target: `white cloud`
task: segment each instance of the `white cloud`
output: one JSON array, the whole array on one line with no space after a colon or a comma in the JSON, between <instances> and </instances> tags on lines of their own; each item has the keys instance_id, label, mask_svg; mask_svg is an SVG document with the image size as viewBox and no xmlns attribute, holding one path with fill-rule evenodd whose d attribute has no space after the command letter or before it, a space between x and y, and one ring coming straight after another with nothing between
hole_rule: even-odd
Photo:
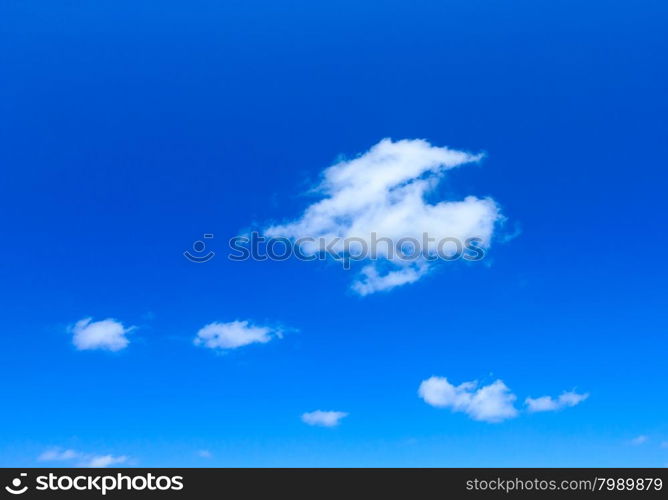
<instances>
[{"instance_id":1,"label":"white cloud","mask_svg":"<svg viewBox=\"0 0 668 500\"><path fill-rule=\"evenodd\" d=\"M205 449L202 449L197 451L197 455L202 458L210 459L213 456L211 452L210 451Z\"/></svg>"},{"instance_id":2,"label":"white cloud","mask_svg":"<svg viewBox=\"0 0 668 500\"><path fill-rule=\"evenodd\" d=\"M391 271L384 275L380 275L375 265L368 265L363 268L361 272L361 276L353 283L352 288L358 293L363 296L379 291L389 290L397 286L412 283L420 279L428 270L428 266L422 263L417 263L411 266L407 266L399 270Z\"/></svg>"},{"instance_id":3,"label":"white cloud","mask_svg":"<svg viewBox=\"0 0 668 500\"><path fill-rule=\"evenodd\" d=\"M82 350L89 350L98 349L114 351L118 351L127 347L129 342L125 335L135 327L124 328L123 324L113 319L109 319L93 322L91 318L86 318L79 321L70 329L73 334L73 342L77 349Z\"/></svg>"},{"instance_id":4,"label":"white cloud","mask_svg":"<svg viewBox=\"0 0 668 500\"><path fill-rule=\"evenodd\" d=\"M506 419L516 417L519 413L514 404L517 398L500 379L488 385L479 387L477 381L465 382L457 386L453 385L444 377L433 376L421 382L418 392L419 396L427 403L434 407L449 408L453 411L465 413L475 420L491 422L499 422ZM557 399L547 396L536 398L526 398L525 402L528 413L552 411L575 406L588 398L590 394L580 394L573 391L563 392Z\"/></svg>"},{"instance_id":5,"label":"white cloud","mask_svg":"<svg viewBox=\"0 0 668 500\"><path fill-rule=\"evenodd\" d=\"M639 435L631 440L629 444L636 445L641 445L647 442L649 438L645 435Z\"/></svg>"},{"instance_id":6,"label":"white cloud","mask_svg":"<svg viewBox=\"0 0 668 500\"><path fill-rule=\"evenodd\" d=\"M348 416L349 413L337 411L326 411L316 410L316 411L304 413L301 417L302 421L307 424L313 426L317 426L332 427L337 426L344 417Z\"/></svg>"},{"instance_id":7,"label":"white cloud","mask_svg":"<svg viewBox=\"0 0 668 500\"><path fill-rule=\"evenodd\" d=\"M79 453L71 449L62 450L58 449L50 449L42 453L38 458L39 461L65 461L74 459L79 457L81 455Z\"/></svg>"},{"instance_id":8,"label":"white cloud","mask_svg":"<svg viewBox=\"0 0 668 500\"><path fill-rule=\"evenodd\" d=\"M209 348L226 350L233 349L255 343L267 343L276 337L281 338L281 331L269 327L257 326L252 325L247 321L233 321L225 323L214 322L207 325L199 330L194 341L196 345L202 345Z\"/></svg>"},{"instance_id":9,"label":"white cloud","mask_svg":"<svg viewBox=\"0 0 668 500\"><path fill-rule=\"evenodd\" d=\"M516 417L518 412L514 405L516 397L502 381L498 380L486 386L478 387L477 381L465 382L457 386L452 385L445 377L433 376L421 382L418 392L419 396L429 405L441 408L448 408L456 412L463 412L476 421L497 422Z\"/></svg>"},{"instance_id":10,"label":"white cloud","mask_svg":"<svg viewBox=\"0 0 668 500\"><path fill-rule=\"evenodd\" d=\"M501 217L494 199L470 196L458 201L443 201L433 204L426 202L424 197L438 185L445 171L464 164L480 161L481 156L432 145L423 140L402 140L394 142L389 139L384 139L365 153L351 160L342 161L324 170L322 182L317 190L323 199L308 206L300 218L286 224L269 227L264 231L267 236L297 239L306 237L322 239L340 254L345 251L342 240L337 242L337 238L360 238L371 248L372 232L379 238L388 238L396 244L401 238L411 237L422 243L425 232L435 240L426 244L430 256L438 253L437 243L445 238L456 238L463 242L472 237L480 238L482 249L489 246L495 223ZM362 275L353 285L354 290L364 295L414 282L421 278L432 264L425 259L406 261L388 253L388 244L376 244L378 259L363 269ZM321 250L323 245L314 244L309 247L304 245L301 250L307 254L314 254ZM382 261L391 268L381 275L378 264Z\"/></svg>"},{"instance_id":11,"label":"white cloud","mask_svg":"<svg viewBox=\"0 0 668 500\"><path fill-rule=\"evenodd\" d=\"M573 407L587 399L590 395L586 393L580 394L573 391L569 391L563 393L555 399L550 396L544 396L537 398L526 397L525 403L527 407L527 411L534 413L537 412L556 411L568 407Z\"/></svg>"},{"instance_id":12,"label":"white cloud","mask_svg":"<svg viewBox=\"0 0 668 500\"><path fill-rule=\"evenodd\" d=\"M83 463L81 464L83 467L96 468L105 468L114 465L121 464L127 461L127 456L100 455L98 456L93 456L89 458Z\"/></svg>"},{"instance_id":13,"label":"white cloud","mask_svg":"<svg viewBox=\"0 0 668 500\"><path fill-rule=\"evenodd\" d=\"M57 448L44 451L38 458L39 461L76 461L75 465L80 467L103 468L113 465L124 463L129 459L125 456L99 455L79 452L68 448L64 450Z\"/></svg>"}]
</instances>

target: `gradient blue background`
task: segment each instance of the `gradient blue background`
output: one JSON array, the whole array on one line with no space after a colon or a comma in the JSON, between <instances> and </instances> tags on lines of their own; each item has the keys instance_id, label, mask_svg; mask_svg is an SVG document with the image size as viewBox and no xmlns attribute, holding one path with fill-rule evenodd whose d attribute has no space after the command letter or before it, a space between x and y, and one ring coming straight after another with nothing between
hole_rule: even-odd
<instances>
[{"instance_id":1,"label":"gradient blue background","mask_svg":"<svg viewBox=\"0 0 668 500\"><path fill-rule=\"evenodd\" d=\"M666 279L667 98L668 6L662 1L343 1L339 2L197 1L8 1L0 5L0 285L1 376L0 466L32 466L43 450L55 446L101 454L128 455L139 466L252 466L661 466L668 463L668 440ZM495 198L509 219L501 234L522 231L514 240L495 243L484 265L448 265L415 284L360 299L348 290L353 275L333 265L295 262L231 262L225 259L225 239L250 226L295 217L312 200L302 195L339 155L363 152L383 137L416 138L489 155L482 164L450 173L442 191L454 199L470 194ZM415 394L420 381L435 374L454 381L502 379L522 399L574 389L592 394L585 403L562 412L527 415L499 424L486 424L425 405ZM192 345L194 334L206 323L238 319L278 323L295 329L279 341L239 349L224 356ZM66 327L86 316L137 325L128 348L119 352L75 351ZM311 428L299 421L300 413L320 408L351 412L338 429ZM209 245L220 255L204 266L186 262L181 253L206 231L217 235ZM637 434L650 437L641 447L628 444ZM197 457L197 449L211 450L212 459Z\"/></svg>"}]
</instances>

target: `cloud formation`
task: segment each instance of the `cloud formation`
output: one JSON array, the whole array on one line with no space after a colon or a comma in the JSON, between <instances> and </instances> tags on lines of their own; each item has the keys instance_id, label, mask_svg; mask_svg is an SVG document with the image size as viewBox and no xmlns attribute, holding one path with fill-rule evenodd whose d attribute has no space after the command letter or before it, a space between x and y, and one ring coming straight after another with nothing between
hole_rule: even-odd
<instances>
[{"instance_id":1,"label":"cloud formation","mask_svg":"<svg viewBox=\"0 0 668 500\"><path fill-rule=\"evenodd\" d=\"M434 239L423 250L429 255L437 255L437 242L447 238L456 238L462 242L470 238L479 238L481 249L489 246L496 221L501 218L499 209L493 199L468 196L458 201L441 201L433 204L426 201L426 195L434 191L447 170L469 163L478 162L482 156L431 145L425 140L398 140L383 139L368 151L351 160L342 161L324 170L322 182L316 190L321 196L320 200L307 207L301 217L288 223L267 228L264 233L270 237L323 239L328 247L343 255L346 249L340 239L359 238L371 247L372 234L396 242L404 238L413 238L422 242L425 233ZM407 261L389 253L386 245L377 245L378 257L362 270L362 274L351 286L361 296L415 282L425 275L432 264L426 260ZM312 255L322 250L322 245L302 245L302 252Z\"/></svg>"},{"instance_id":2,"label":"cloud formation","mask_svg":"<svg viewBox=\"0 0 668 500\"><path fill-rule=\"evenodd\" d=\"M100 455L84 453L70 449L63 450L58 448L54 448L45 451L38 457L38 461L53 461L70 462L79 467L103 468L124 463L128 460L128 456L116 456L108 454L104 455Z\"/></svg>"},{"instance_id":3,"label":"cloud formation","mask_svg":"<svg viewBox=\"0 0 668 500\"><path fill-rule=\"evenodd\" d=\"M302 414L301 418L303 422L309 425L314 426L332 427L337 426L344 417L348 416L348 413L339 411L325 411L318 410L309 412Z\"/></svg>"},{"instance_id":4,"label":"cloud formation","mask_svg":"<svg viewBox=\"0 0 668 500\"><path fill-rule=\"evenodd\" d=\"M227 350L234 349L255 343L266 343L270 341L274 338L281 338L281 331L265 326L254 326L248 321L234 321L226 323L216 322L208 324L199 330L193 343L212 349Z\"/></svg>"},{"instance_id":5,"label":"cloud formation","mask_svg":"<svg viewBox=\"0 0 668 500\"><path fill-rule=\"evenodd\" d=\"M476 381L465 382L457 386L453 385L444 377L433 376L421 382L418 392L419 396L429 405L441 408L448 408L455 412L463 412L474 420L494 423L516 417L518 412L514 405L516 397L500 379L488 385L479 387Z\"/></svg>"},{"instance_id":6,"label":"cloud formation","mask_svg":"<svg viewBox=\"0 0 668 500\"><path fill-rule=\"evenodd\" d=\"M552 398L551 396L544 396L537 398L526 397L525 403L527 407L527 411L534 413L536 412L557 411L567 407L573 407L587 399L590 394L579 394L573 391L567 391L569 392L564 392L556 398Z\"/></svg>"},{"instance_id":7,"label":"cloud formation","mask_svg":"<svg viewBox=\"0 0 668 500\"><path fill-rule=\"evenodd\" d=\"M452 384L444 377L433 376L421 382L417 393L428 405L441 408L448 408L452 411L465 413L474 420L489 422L498 422L518 416L519 412L515 405L517 398L505 384L502 380L497 380L488 385L481 386L475 381L465 382L456 386ZM526 398L525 403L528 412L532 413L537 412L554 411L575 406L588 398L590 394L579 394L573 391L563 392L557 399L546 396L538 398Z\"/></svg>"},{"instance_id":8,"label":"cloud formation","mask_svg":"<svg viewBox=\"0 0 668 500\"><path fill-rule=\"evenodd\" d=\"M113 319L109 319L93 322L91 318L86 318L77 322L70 330L73 335L73 342L77 349L82 350L93 350L97 349L113 351L118 351L124 349L130 343L126 336L134 327L125 328L123 324Z\"/></svg>"}]
</instances>

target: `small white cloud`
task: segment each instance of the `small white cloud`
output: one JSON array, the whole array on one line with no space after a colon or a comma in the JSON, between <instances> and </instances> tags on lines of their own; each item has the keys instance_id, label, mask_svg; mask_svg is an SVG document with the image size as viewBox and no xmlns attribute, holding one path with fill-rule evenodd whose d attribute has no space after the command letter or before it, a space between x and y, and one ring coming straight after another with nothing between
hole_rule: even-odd
<instances>
[{"instance_id":1,"label":"small white cloud","mask_svg":"<svg viewBox=\"0 0 668 500\"><path fill-rule=\"evenodd\" d=\"M412 283L420 279L430 269L425 265L418 262L411 266L406 266L401 269L387 272L385 275L380 275L377 270L376 266L372 265L365 266L361 272L361 276L353 283L352 287L359 295L363 296L380 291L390 290L395 287Z\"/></svg>"},{"instance_id":2,"label":"small white cloud","mask_svg":"<svg viewBox=\"0 0 668 500\"><path fill-rule=\"evenodd\" d=\"M429 405L441 408L449 408L455 412L463 412L474 420L490 422L500 422L507 419L516 417L518 412L514 405L516 397L502 381L498 380L488 385L479 387L476 381L465 382L457 386L451 385L445 377L433 376L421 382L418 392L419 396Z\"/></svg>"},{"instance_id":3,"label":"small white cloud","mask_svg":"<svg viewBox=\"0 0 668 500\"><path fill-rule=\"evenodd\" d=\"M584 401L589 397L589 393L579 394L573 391L563 392L557 399L548 396L544 396L537 398L526 397L525 403L529 412L533 413L537 412L556 411L568 407L572 407Z\"/></svg>"},{"instance_id":4,"label":"small white cloud","mask_svg":"<svg viewBox=\"0 0 668 500\"><path fill-rule=\"evenodd\" d=\"M304 413L301 417L302 421L307 424L313 426L333 427L338 425L341 419L349 415L348 413L339 411L326 411L316 410L316 411Z\"/></svg>"},{"instance_id":5,"label":"small white cloud","mask_svg":"<svg viewBox=\"0 0 668 500\"><path fill-rule=\"evenodd\" d=\"M97 468L105 468L114 465L125 463L127 460L126 456L101 455L89 457L86 461L81 464L82 467Z\"/></svg>"},{"instance_id":6,"label":"small white cloud","mask_svg":"<svg viewBox=\"0 0 668 500\"><path fill-rule=\"evenodd\" d=\"M630 440L630 444L631 444L635 446L641 445L647 442L649 438L645 435L640 435Z\"/></svg>"},{"instance_id":7,"label":"small white cloud","mask_svg":"<svg viewBox=\"0 0 668 500\"><path fill-rule=\"evenodd\" d=\"M668 441L664 441L660 444L661 448L668 448Z\"/></svg>"},{"instance_id":8,"label":"small white cloud","mask_svg":"<svg viewBox=\"0 0 668 500\"><path fill-rule=\"evenodd\" d=\"M79 457L81 455L79 453L71 449L62 450L58 449L50 449L42 453L38 458L39 461L65 461L74 459Z\"/></svg>"},{"instance_id":9,"label":"small white cloud","mask_svg":"<svg viewBox=\"0 0 668 500\"><path fill-rule=\"evenodd\" d=\"M324 170L322 182L316 191L321 195L321 199L307 207L300 218L284 224L271 226L264 231L268 237L313 238L320 241L301 249L306 254L316 254L324 248L332 249L341 256L347 253L343 240L363 242L368 249L372 247L372 240L389 240L396 243L404 238L412 238L421 243L425 234L434 239L421 250L432 256L437 255L439 242L447 238L455 238L462 242L470 238L480 238L482 248L489 247L495 224L501 217L498 206L492 199L467 196L463 200L441 201L433 204L426 201L427 194L432 193L448 170L469 163L478 162L483 156L441 147L437 147L424 140L398 140L383 139L369 150L353 159L339 162ZM362 274L351 286L361 296L418 281L434 263L424 258L408 261L390 253L388 244L375 245L378 256L362 270ZM381 274L380 269L385 269L387 274Z\"/></svg>"},{"instance_id":10,"label":"small white cloud","mask_svg":"<svg viewBox=\"0 0 668 500\"><path fill-rule=\"evenodd\" d=\"M281 331L269 327L252 325L249 321L233 321L225 323L214 322L207 325L199 330L194 341L195 345L201 345L213 349L229 350L255 343L267 343L276 337L281 338Z\"/></svg>"},{"instance_id":11,"label":"small white cloud","mask_svg":"<svg viewBox=\"0 0 668 500\"><path fill-rule=\"evenodd\" d=\"M213 456L211 452L210 451L205 449L202 449L197 451L197 455L202 458L210 459Z\"/></svg>"},{"instance_id":12,"label":"small white cloud","mask_svg":"<svg viewBox=\"0 0 668 500\"><path fill-rule=\"evenodd\" d=\"M93 322L91 318L86 318L77 322L71 329L71 333L73 333L73 342L77 349L82 350L89 350L98 349L114 351L118 351L127 347L129 342L125 335L135 327L124 328L123 324L113 319L109 319Z\"/></svg>"},{"instance_id":13,"label":"small white cloud","mask_svg":"<svg viewBox=\"0 0 668 500\"><path fill-rule=\"evenodd\" d=\"M82 467L99 468L104 468L109 466L123 463L127 461L128 457L124 456L100 455L84 453L70 449L64 449L54 448L44 451L38 458L39 461L78 461L74 465Z\"/></svg>"}]
</instances>

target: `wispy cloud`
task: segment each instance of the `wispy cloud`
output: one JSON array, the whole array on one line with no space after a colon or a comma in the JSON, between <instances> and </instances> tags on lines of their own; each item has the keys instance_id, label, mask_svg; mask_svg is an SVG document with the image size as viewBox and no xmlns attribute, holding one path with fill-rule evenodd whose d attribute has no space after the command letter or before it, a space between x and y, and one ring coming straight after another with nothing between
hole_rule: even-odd
<instances>
[{"instance_id":1,"label":"wispy cloud","mask_svg":"<svg viewBox=\"0 0 668 500\"><path fill-rule=\"evenodd\" d=\"M390 290L401 285L413 283L417 281L428 272L429 266L423 263L415 263L414 265L391 271L383 275L378 272L377 265L368 265L363 268L360 275L352 285L352 289L363 296L380 291Z\"/></svg>"},{"instance_id":2,"label":"wispy cloud","mask_svg":"<svg viewBox=\"0 0 668 500\"><path fill-rule=\"evenodd\" d=\"M112 465L116 465L124 463L128 460L126 456L100 455L98 456L92 456L86 459L86 461L82 463L82 467L99 468L104 468L108 467Z\"/></svg>"},{"instance_id":3,"label":"wispy cloud","mask_svg":"<svg viewBox=\"0 0 668 500\"><path fill-rule=\"evenodd\" d=\"M303 422L309 425L314 426L332 427L337 426L344 417L348 416L348 413L339 411L327 411L318 410L310 412L302 414L301 418Z\"/></svg>"},{"instance_id":4,"label":"wispy cloud","mask_svg":"<svg viewBox=\"0 0 668 500\"><path fill-rule=\"evenodd\" d=\"M77 322L70 330L73 335L73 342L77 349L82 350L93 350L97 349L113 351L118 351L126 348L129 342L126 336L135 327L124 327L122 323L113 319L108 319L95 322L90 318L86 318Z\"/></svg>"},{"instance_id":5,"label":"wispy cloud","mask_svg":"<svg viewBox=\"0 0 668 500\"><path fill-rule=\"evenodd\" d=\"M370 248L372 235L396 242L404 238L412 238L421 242L425 233L434 240L427 249L429 254L436 253L437 242L447 238L455 238L461 241L471 238L480 238L482 248L488 248L496 221L500 219L499 209L493 199L469 196L457 201L443 201L433 204L424 200L427 194L435 189L446 171L464 164L478 162L482 156L442 147L436 147L423 140L398 140L383 139L368 151L351 160L342 161L324 170L322 182L316 190L321 196L320 200L307 207L301 217L288 223L267 228L264 233L269 237L314 238L328 242L326 246L340 252L346 251L340 239L357 239L365 242ZM425 260L407 261L388 254L387 245L379 245L376 259L364 268L352 287L361 296L418 281L433 264ZM314 246L309 250L313 255L322 249Z\"/></svg>"},{"instance_id":6,"label":"wispy cloud","mask_svg":"<svg viewBox=\"0 0 668 500\"><path fill-rule=\"evenodd\" d=\"M639 435L630 440L630 444L636 446L637 446L641 445L645 443L649 440L648 436L644 435Z\"/></svg>"},{"instance_id":7,"label":"wispy cloud","mask_svg":"<svg viewBox=\"0 0 668 500\"><path fill-rule=\"evenodd\" d=\"M526 397L525 403L528 411L533 413L538 412L557 411L569 407L573 407L586 400L590 396L587 393L579 394L573 391L569 391L563 393L555 399L550 396L544 396L537 398Z\"/></svg>"},{"instance_id":8,"label":"wispy cloud","mask_svg":"<svg viewBox=\"0 0 668 500\"><path fill-rule=\"evenodd\" d=\"M213 456L211 452L210 451L205 449L202 449L197 451L197 455L202 458L210 459Z\"/></svg>"},{"instance_id":9,"label":"wispy cloud","mask_svg":"<svg viewBox=\"0 0 668 500\"><path fill-rule=\"evenodd\" d=\"M51 449L43 452L38 458L39 461L66 461L76 459L81 455L79 453L71 449L62 450L58 449Z\"/></svg>"},{"instance_id":10,"label":"wispy cloud","mask_svg":"<svg viewBox=\"0 0 668 500\"><path fill-rule=\"evenodd\" d=\"M103 455L79 452L71 449L52 448L44 452L38 457L38 461L54 462L70 462L71 466L98 468L103 468L124 463L128 461L128 456L116 456L108 454Z\"/></svg>"},{"instance_id":11,"label":"wispy cloud","mask_svg":"<svg viewBox=\"0 0 668 500\"><path fill-rule=\"evenodd\" d=\"M281 330L265 326L257 326L252 324L248 321L233 321L228 323L215 322L208 324L199 330L194 341L195 344L213 349L224 350L229 350L256 343L267 343L275 338L280 338L282 335Z\"/></svg>"}]
</instances>

